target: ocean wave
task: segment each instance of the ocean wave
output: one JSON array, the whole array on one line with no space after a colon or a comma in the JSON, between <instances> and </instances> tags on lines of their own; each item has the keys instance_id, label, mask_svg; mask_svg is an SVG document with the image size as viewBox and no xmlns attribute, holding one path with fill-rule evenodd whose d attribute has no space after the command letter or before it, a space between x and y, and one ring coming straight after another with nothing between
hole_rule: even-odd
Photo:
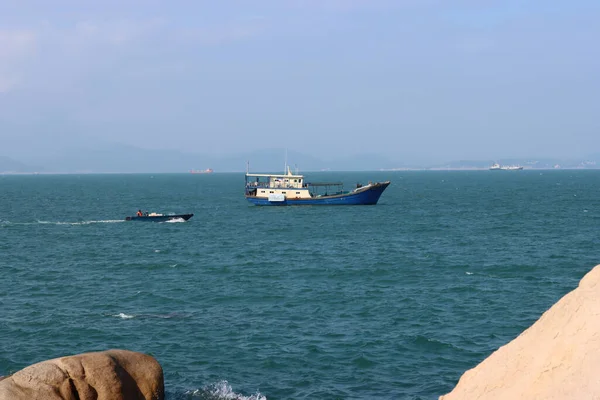
<instances>
[{"instance_id":1,"label":"ocean wave","mask_svg":"<svg viewBox=\"0 0 600 400\"><path fill-rule=\"evenodd\" d=\"M118 314L104 314L108 316L124 319L143 318L169 319L182 318L186 318L192 315L188 313L184 313L174 312L163 314L152 314L148 313L140 314L133 314L129 315L122 312Z\"/></svg>"},{"instance_id":2,"label":"ocean wave","mask_svg":"<svg viewBox=\"0 0 600 400\"><path fill-rule=\"evenodd\" d=\"M253 394L255 395L246 396L234 392L232 388L227 381L221 381L216 383L208 385L200 389L185 392L183 397L180 398L183 399L222 400L267 400L266 396L259 393Z\"/></svg>"},{"instance_id":3,"label":"ocean wave","mask_svg":"<svg viewBox=\"0 0 600 400\"><path fill-rule=\"evenodd\" d=\"M455 349L457 347L450 343L425 336L421 335L416 335L411 338L412 344L419 348L428 350L435 353L441 351L449 351Z\"/></svg>"},{"instance_id":4,"label":"ocean wave","mask_svg":"<svg viewBox=\"0 0 600 400\"><path fill-rule=\"evenodd\" d=\"M120 313L116 315L111 315L114 317L118 317L124 319L130 319L135 318L135 315L128 315L124 313Z\"/></svg>"},{"instance_id":5,"label":"ocean wave","mask_svg":"<svg viewBox=\"0 0 600 400\"><path fill-rule=\"evenodd\" d=\"M365 369L370 368L376 365L376 362L375 362L368 358L363 355L361 355L361 356L352 360L353 365L361 369Z\"/></svg>"}]
</instances>

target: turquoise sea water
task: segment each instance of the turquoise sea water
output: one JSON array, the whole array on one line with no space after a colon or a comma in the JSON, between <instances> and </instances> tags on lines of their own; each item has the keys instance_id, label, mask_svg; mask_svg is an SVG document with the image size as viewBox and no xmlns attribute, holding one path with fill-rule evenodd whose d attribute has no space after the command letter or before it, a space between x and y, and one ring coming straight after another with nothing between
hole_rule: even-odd
<instances>
[{"instance_id":1,"label":"turquoise sea water","mask_svg":"<svg viewBox=\"0 0 600 400\"><path fill-rule=\"evenodd\" d=\"M392 180L377 206L303 207L253 207L243 199L243 174L74 175L0 176L0 375L7 375L35 362L66 355L121 347L154 355L164 368L167 399L432 399L451 390L462 373L522 332L563 295L576 287L582 276L599 262L600 171L522 171L323 173L305 174L312 180L343 180L349 187L359 181ZM168 213L196 213L186 223L143 223L122 221L138 209Z\"/></svg>"}]
</instances>

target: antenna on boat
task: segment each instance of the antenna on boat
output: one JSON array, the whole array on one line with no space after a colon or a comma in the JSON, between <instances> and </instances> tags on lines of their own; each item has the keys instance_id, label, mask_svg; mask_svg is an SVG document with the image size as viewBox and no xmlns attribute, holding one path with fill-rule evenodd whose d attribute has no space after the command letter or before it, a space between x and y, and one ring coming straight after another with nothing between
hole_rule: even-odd
<instances>
[{"instance_id":1,"label":"antenna on boat","mask_svg":"<svg viewBox=\"0 0 600 400\"><path fill-rule=\"evenodd\" d=\"M285 152L285 159L284 170L284 174L287 174L287 169L288 171L287 164L288 150L286 147Z\"/></svg>"}]
</instances>

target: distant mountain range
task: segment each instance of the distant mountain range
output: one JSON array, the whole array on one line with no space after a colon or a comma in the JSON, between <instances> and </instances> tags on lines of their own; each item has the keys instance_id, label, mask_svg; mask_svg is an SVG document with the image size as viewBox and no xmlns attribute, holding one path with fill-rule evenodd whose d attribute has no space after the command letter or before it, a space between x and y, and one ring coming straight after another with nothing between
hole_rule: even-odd
<instances>
[{"instance_id":1,"label":"distant mountain range","mask_svg":"<svg viewBox=\"0 0 600 400\"><path fill-rule=\"evenodd\" d=\"M35 165L28 164L0 154L0 173L170 173L185 172L195 169L212 169L216 172L244 172L248 161L251 172L270 172L283 171L285 162L285 149L268 149L227 156L220 156L188 153L172 150L149 150L131 146L114 145L91 148L75 148L69 149L58 155L42 160L35 160ZM568 169L591 169L600 168L600 154L592 155L584 159L565 160L555 159L510 159L488 160L462 160L428 165L408 164L394 161L376 154L362 154L325 160L295 151L287 151L288 164L294 171L297 167L301 171L319 171L323 170L346 171L428 169L436 170L487 169L494 161L504 165L521 165L526 169L553 169L557 168Z\"/></svg>"},{"instance_id":2,"label":"distant mountain range","mask_svg":"<svg viewBox=\"0 0 600 400\"><path fill-rule=\"evenodd\" d=\"M42 167L32 166L19 161L13 159L6 156L0 155L0 172L4 172L27 173L31 173L36 172L42 170Z\"/></svg>"},{"instance_id":3,"label":"distant mountain range","mask_svg":"<svg viewBox=\"0 0 600 400\"><path fill-rule=\"evenodd\" d=\"M234 155L220 156L188 153L172 150L151 150L130 146L103 146L91 149L81 148L66 149L62 154L43 160L35 160L41 167L34 167L7 157L0 159L0 172L9 172L20 173L31 172L54 173L167 173L186 172L193 169L202 170L210 168L217 172L244 172L248 163L252 172L264 172L283 171L285 163L285 149L267 149ZM395 168L397 164L380 156L372 154L365 154L353 157L342 157L326 161L300 152L288 151L288 163L292 169L298 168L303 171L336 170L373 170Z\"/></svg>"},{"instance_id":4,"label":"distant mountain range","mask_svg":"<svg viewBox=\"0 0 600 400\"><path fill-rule=\"evenodd\" d=\"M550 158L538 159L505 159L489 161L475 161L463 160L450 162L429 167L429 169L488 169L494 163L508 166L513 165L523 166L524 169L593 169L600 168L600 155L598 155L582 159L554 159Z\"/></svg>"}]
</instances>

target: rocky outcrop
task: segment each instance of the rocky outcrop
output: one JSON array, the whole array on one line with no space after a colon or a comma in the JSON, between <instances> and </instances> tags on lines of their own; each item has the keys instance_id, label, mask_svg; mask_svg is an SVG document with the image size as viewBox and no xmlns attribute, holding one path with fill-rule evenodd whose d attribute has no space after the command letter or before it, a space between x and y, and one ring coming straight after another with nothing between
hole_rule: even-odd
<instances>
[{"instance_id":1,"label":"rocky outcrop","mask_svg":"<svg viewBox=\"0 0 600 400\"><path fill-rule=\"evenodd\" d=\"M584 277L577 288L566 295L540 317L541 318L514 340L500 348L477 366L463 374L454 390L445 396L441 396L440 400L468 399L503 400L529 400L542 399L547 400L600 399L600 264Z\"/></svg>"},{"instance_id":2,"label":"rocky outcrop","mask_svg":"<svg viewBox=\"0 0 600 400\"><path fill-rule=\"evenodd\" d=\"M162 368L154 358L148 355L125 350L109 350L101 352L87 353L59 358L38 363L25 368L0 381L0 400L164 400L164 384Z\"/></svg>"}]
</instances>

